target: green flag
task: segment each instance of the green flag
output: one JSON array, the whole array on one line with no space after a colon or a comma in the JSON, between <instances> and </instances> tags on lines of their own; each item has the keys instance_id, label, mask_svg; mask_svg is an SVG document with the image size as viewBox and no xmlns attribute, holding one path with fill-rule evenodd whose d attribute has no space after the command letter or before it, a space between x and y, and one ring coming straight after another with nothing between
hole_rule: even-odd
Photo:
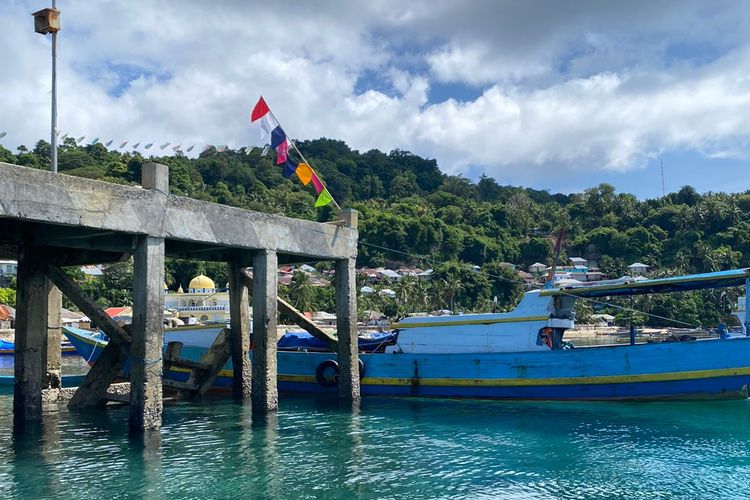
<instances>
[{"instance_id":1,"label":"green flag","mask_svg":"<svg viewBox=\"0 0 750 500\"><path fill-rule=\"evenodd\" d=\"M333 197L325 187L320 194L314 206L319 207L325 206L333 201Z\"/></svg>"}]
</instances>

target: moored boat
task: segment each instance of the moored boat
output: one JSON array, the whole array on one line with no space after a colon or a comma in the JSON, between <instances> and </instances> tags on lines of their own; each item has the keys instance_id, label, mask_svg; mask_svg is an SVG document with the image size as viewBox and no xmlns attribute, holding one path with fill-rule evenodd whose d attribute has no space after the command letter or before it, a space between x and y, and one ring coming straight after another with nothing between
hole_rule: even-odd
<instances>
[{"instance_id":1,"label":"moored boat","mask_svg":"<svg viewBox=\"0 0 750 500\"><path fill-rule=\"evenodd\" d=\"M564 340L565 331L574 326L573 304L582 298L674 292L748 284L750 268L722 272L611 284L528 291L517 307L509 313L463 315L406 319L396 325L396 337L371 352L360 351L362 395L417 396L560 400L709 399L747 398L750 381L750 336L610 346L574 347ZM308 392L335 392L337 363L335 353L303 348L286 349L278 348L278 384L281 391ZM65 327L65 333L86 359L94 363L104 344L85 331ZM198 361L222 327L218 326L213 331L204 328L200 342L183 335L181 357ZM231 361L221 371L213 386L226 389L232 387ZM184 382L190 373L173 367L165 377ZM177 337L169 329L165 334L165 344Z\"/></svg>"}]
</instances>

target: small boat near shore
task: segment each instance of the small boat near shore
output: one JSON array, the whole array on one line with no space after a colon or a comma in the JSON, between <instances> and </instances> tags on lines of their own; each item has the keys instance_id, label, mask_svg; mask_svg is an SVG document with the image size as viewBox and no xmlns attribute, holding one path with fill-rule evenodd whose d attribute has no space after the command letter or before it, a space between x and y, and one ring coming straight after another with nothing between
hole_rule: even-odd
<instances>
[{"instance_id":1,"label":"small boat near shore","mask_svg":"<svg viewBox=\"0 0 750 500\"><path fill-rule=\"evenodd\" d=\"M15 343L3 340L0 340L0 356L10 356L14 355L14 351ZM78 352L73 344L71 344L69 340L65 339L61 342L61 351L62 355L77 355Z\"/></svg>"},{"instance_id":2,"label":"small boat near shore","mask_svg":"<svg viewBox=\"0 0 750 500\"><path fill-rule=\"evenodd\" d=\"M602 285L577 286L528 291L513 312L493 314L475 314L405 319L397 324L393 336L371 351L360 350L361 390L363 395L551 400L659 400L732 399L747 398L750 384L750 337L725 335L711 339L676 338L669 342L636 343L625 345L575 347L564 339L564 333L575 325L573 307L576 300L614 296L665 293L750 284L750 268L735 270L659 279L649 279ZM337 367L335 353L301 347L286 348L283 343L277 348L278 390L294 392L335 392ZM177 340L183 343L181 357L198 362L223 326L206 327L191 334L169 330L165 331L165 344ZM65 334L89 363L95 361L106 343L85 330L64 327ZM230 389L232 381L231 360L219 374L214 384L215 389ZM189 371L171 367L164 377L177 381L186 381Z\"/></svg>"}]
</instances>

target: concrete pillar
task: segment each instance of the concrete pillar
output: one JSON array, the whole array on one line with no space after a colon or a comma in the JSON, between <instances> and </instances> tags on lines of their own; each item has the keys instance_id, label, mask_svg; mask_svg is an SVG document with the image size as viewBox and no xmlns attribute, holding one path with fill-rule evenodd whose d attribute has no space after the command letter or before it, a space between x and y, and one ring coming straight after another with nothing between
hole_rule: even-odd
<instances>
[{"instance_id":1,"label":"concrete pillar","mask_svg":"<svg viewBox=\"0 0 750 500\"><path fill-rule=\"evenodd\" d=\"M43 386L48 389L59 389L61 386L61 348L60 346L62 338L61 320L62 300L62 292L48 279L46 279L48 292L48 309L47 332L45 339L45 346L43 352L43 361L46 371Z\"/></svg>"},{"instance_id":2,"label":"concrete pillar","mask_svg":"<svg viewBox=\"0 0 750 500\"><path fill-rule=\"evenodd\" d=\"M135 432L160 428L162 420L162 378L163 308L162 296L164 277L164 239L150 236L139 236L134 256L134 292L131 356L130 430Z\"/></svg>"},{"instance_id":3,"label":"concrete pillar","mask_svg":"<svg viewBox=\"0 0 750 500\"><path fill-rule=\"evenodd\" d=\"M230 346L233 371L233 394L236 399L245 400L251 397L251 363L249 358L250 336L249 294L245 281L244 269L252 264L247 258L237 257L229 263L230 326Z\"/></svg>"},{"instance_id":4,"label":"concrete pillar","mask_svg":"<svg viewBox=\"0 0 750 500\"><path fill-rule=\"evenodd\" d=\"M253 329L252 336L253 342L252 379L252 396L253 412L265 412L274 411L278 409L277 364L276 348L277 338L277 275L278 261L276 252L271 250L261 250L256 253L253 260Z\"/></svg>"},{"instance_id":5,"label":"concrete pillar","mask_svg":"<svg viewBox=\"0 0 750 500\"><path fill-rule=\"evenodd\" d=\"M15 329L14 390L14 425L21 428L26 422L41 421L42 415L42 387L44 376L43 353L47 331L48 290L44 264L38 255L28 249L22 249L19 253L19 259L17 273L17 300Z\"/></svg>"},{"instance_id":6,"label":"concrete pillar","mask_svg":"<svg viewBox=\"0 0 750 500\"><path fill-rule=\"evenodd\" d=\"M338 378L339 397L343 400L359 401L360 397L360 390L357 330L356 324L357 320L355 258L336 260L335 278L336 282L336 303L339 371Z\"/></svg>"}]
</instances>

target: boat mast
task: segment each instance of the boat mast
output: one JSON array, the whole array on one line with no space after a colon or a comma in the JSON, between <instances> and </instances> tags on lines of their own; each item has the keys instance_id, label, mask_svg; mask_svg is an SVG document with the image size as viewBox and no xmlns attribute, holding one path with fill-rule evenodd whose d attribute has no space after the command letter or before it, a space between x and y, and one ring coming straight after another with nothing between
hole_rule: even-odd
<instances>
[{"instance_id":1,"label":"boat mast","mask_svg":"<svg viewBox=\"0 0 750 500\"><path fill-rule=\"evenodd\" d=\"M558 235L555 247L553 253L552 263L548 277L547 281L545 284L545 289L550 289L553 287L556 270L556 264L560 254L562 241L564 233L564 226L561 226Z\"/></svg>"}]
</instances>

